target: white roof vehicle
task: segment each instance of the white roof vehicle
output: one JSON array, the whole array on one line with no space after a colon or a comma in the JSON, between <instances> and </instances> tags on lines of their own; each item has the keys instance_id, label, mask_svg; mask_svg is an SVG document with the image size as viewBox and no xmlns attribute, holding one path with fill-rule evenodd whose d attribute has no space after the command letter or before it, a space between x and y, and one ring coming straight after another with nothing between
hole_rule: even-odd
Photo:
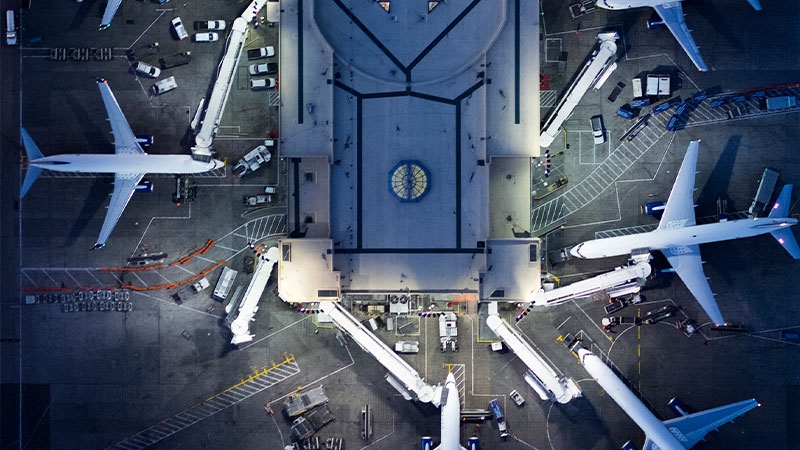
<instances>
[{"instance_id":1,"label":"white roof vehicle","mask_svg":"<svg viewBox=\"0 0 800 450\"><path fill-rule=\"evenodd\" d=\"M161 80L155 83L152 87L153 93L156 95L160 95L166 92L168 92L177 88L177 84L174 76L172 76Z\"/></svg>"},{"instance_id":2,"label":"white roof vehicle","mask_svg":"<svg viewBox=\"0 0 800 450\"><path fill-rule=\"evenodd\" d=\"M218 33L214 32L207 32L203 33L196 33L194 36L194 42L213 42L218 41L219 37Z\"/></svg>"},{"instance_id":3,"label":"white roof vehicle","mask_svg":"<svg viewBox=\"0 0 800 450\"><path fill-rule=\"evenodd\" d=\"M249 74L252 75L266 74L277 73L278 67L277 63L263 63L261 64L254 64L249 66Z\"/></svg>"},{"instance_id":4,"label":"white roof vehicle","mask_svg":"<svg viewBox=\"0 0 800 450\"><path fill-rule=\"evenodd\" d=\"M271 57L275 56L275 50L273 46L260 47L262 48L252 49L247 51L248 59L258 59Z\"/></svg>"},{"instance_id":5,"label":"white roof vehicle","mask_svg":"<svg viewBox=\"0 0 800 450\"><path fill-rule=\"evenodd\" d=\"M208 31L219 30L224 30L226 27L226 22L223 20L208 20L204 21L195 21L195 29L203 31L210 30Z\"/></svg>"},{"instance_id":6,"label":"white roof vehicle","mask_svg":"<svg viewBox=\"0 0 800 450\"><path fill-rule=\"evenodd\" d=\"M134 63L133 67L136 72L152 78L156 78L160 75L161 71L160 69L144 62L139 61Z\"/></svg>"},{"instance_id":7,"label":"white roof vehicle","mask_svg":"<svg viewBox=\"0 0 800 450\"><path fill-rule=\"evenodd\" d=\"M276 87L276 82L275 78L270 77L265 79L250 79L250 86L252 90L257 90L270 89Z\"/></svg>"},{"instance_id":8,"label":"white roof vehicle","mask_svg":"<svg viewBox=\"0 0 800 450\"><path fill-rule=\"evenodd\" d=\"M177 35L180 40L188 38L188 34L179 16L172 19L171 23Z\"/></svg>"}]
</instances>

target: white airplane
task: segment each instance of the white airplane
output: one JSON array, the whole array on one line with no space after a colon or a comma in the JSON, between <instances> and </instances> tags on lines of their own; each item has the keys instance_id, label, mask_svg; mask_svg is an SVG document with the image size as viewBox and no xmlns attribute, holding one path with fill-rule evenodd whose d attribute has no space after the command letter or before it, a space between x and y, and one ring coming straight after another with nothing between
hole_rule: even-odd
<instances>
[{"instance_id":1,"label":"white airplane","mask_svg":"<svg viewBox=\"0 0 800 450\"><path fill-rule=\"evenodd\" d=\"M445 397L445 401L441 406L441 442L439 446L433 448L433 450L467 450L459 444L460 428L460 401L458 393L458 388L453 374L448 372L444 388L447 392ZM432 441L432 437L422 437L420 443L420 450L432 450ZM468 442L469 450L479 450L479 439L476 437L471 437Z\"/></svg>"},{"instance_id":2,"label":"white airplane","mask_svg":"<svg viewBox=\"0 0 800 450\"><path fill-rule=\"evenodd\" d=\"M751 399L687 415L661 422L615 374L602 360L585 348L579 348L578 356L587 372L597 381L600 386L642 430L646 437L643 450L686 450L694 446L710 432L729 422L760 405L755 399Z\"/></svg>"},{"instance_id":3,"label":"white airplane","mask_svg":"<svg viewBox=\"0 0 800 450\"><path fill-rule=\"evenodd\" d=\"M98 79L97 83L106 108L114 137L115 154L64 154L45 157L25 129L21 129L22 140L29 160L27 172L21 189L20 198L24 197L40 174L42 170L79 173L115 173L114 189L102 229L93 250L103 247L142 178L148 173L175 174L190 174L207 172L222 167L224 162L214 159L203 161L196 160L188 155L149 155L142 150L110 88L105 79Z\"/></svg>"},{"instance_id":4,"label":"white airplane","mask_svg":"<svg viewBox=\"0 0 800 450\"><path fill-rule=\"evenodd\" d=\"M790 227L799 221L788 217L792 185L785 185L767 218L751 218L700 225L696 225L693 196L695 175L699 144L699 140L690 143L665 208L658 228L652 232L591 240L577 245L570 250L571 255L580 258L601 258L631 254L636 249L660 250L715 324L725 324L707 280L703 272L699 244L736 239L770 233L794 259L800 259L800 249Z\"/></svg>"},{"instance_id":5,"label":"white airplane","mask_svg":"<svg viewBox=\"0 0 800 450\"><path fill-rule=\"evenodd\" d=\"M697 66L698 70L703 72L708 70L696 44L684 20L684 15L681 4L681 0L598 0L596 4L602 8L612 10L628 9L648 6L653 8L659 15L662 19L664 23L680 44L694 64ZM762 10L759 0L747 0L755 10Z\"/></svg>"},{"instance_id":6,"label":"white airplane","mask_svg":"<svg viewBox=\"0 0 800 450\"><path fill-rule=\"evenodd\" d=\"M115 15L120 5L122 0L109 0L106 5L99 29L100 30L108 29L111 25L111 21Z\"/></svg>"}]
</instances>

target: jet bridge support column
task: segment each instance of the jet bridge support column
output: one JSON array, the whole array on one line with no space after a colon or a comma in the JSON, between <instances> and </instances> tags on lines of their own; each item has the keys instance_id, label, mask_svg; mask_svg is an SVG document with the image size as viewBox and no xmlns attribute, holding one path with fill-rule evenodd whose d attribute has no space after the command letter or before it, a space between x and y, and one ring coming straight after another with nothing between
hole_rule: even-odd
<instances>
[{"instance_id":1,"label":"jet bridge support column","mask_svg":"<svg viewBox=\"0 0 800 450\"><path fill-rule=\"evenodd\" d=\"M371 355L388 370L387 380L407 399L413 399L438 406L439 396L436 396L434 387L427 384L411 366L365 327L343 307L338 302L320 302L319 308L323 313L327 314L338 328L348 333L362 349Z\"/></svg>"}]
</instances>

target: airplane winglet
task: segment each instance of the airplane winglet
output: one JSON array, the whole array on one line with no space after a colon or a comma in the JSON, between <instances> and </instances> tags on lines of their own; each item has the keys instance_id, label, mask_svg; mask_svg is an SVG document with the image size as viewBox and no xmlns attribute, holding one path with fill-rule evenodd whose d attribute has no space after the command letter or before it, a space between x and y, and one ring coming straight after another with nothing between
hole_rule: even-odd
<instances>
[{"instance_id":1,"label":"airplane winglet","mask_svg":"<svg viewBox=\"0 0 800 450\"><path fill-rule=\"evenodd\" d=\"M38 147L24 128L21 128L20 130L23 143L29 162L35 160L39 159L44 157ZM20 198L24 197L32 186L42 171L41 168L29 165L26 174L20 193Z\"/></svg>"}]
</instances>

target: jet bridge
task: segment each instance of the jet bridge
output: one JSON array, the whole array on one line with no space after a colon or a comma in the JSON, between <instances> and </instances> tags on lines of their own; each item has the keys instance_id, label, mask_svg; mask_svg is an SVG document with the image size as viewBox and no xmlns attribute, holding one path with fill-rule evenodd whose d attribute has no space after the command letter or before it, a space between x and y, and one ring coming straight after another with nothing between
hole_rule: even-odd
<instances>
[{"instance_id":1,"label":"jet bridge","mask_svg":"<svg viewBox=\"0 0 800 450\"><path fill-rule=\"evenodd\" d=\"M211 148L213 141L213 136L216 132L223 113L234 78L234 73L239 61L247 36L250 23L264 5L265 0L253 0L240 16L234 20L227 40L225 53L219 65L216 78L211 95L207 102L202 124L198 133L195 138L195 145L192 149L193 157L199 160L210 160L212 153Z\"/></svg>"},{"instance_id":2,"label":"jet bridge","mask_svg":"<svg viewBox=\"0 0 800 450\"><path fill-rule=\"evenodd\" d=\"M597 38L600 42L600 48L589 62L585 64L580 74L569 88L567 93L558 104L548 120L542 129L539 145L545 148L549 147L560 131L562 125L572 114L576 106L587 91L591 88L602 84L616 67L614 64L617 48L615 41L618 37L617 33L599 33Z\"/></svg>"},{"instance_id":3,"label":"jet bridge","mask_svg":"<svg viewBox=\"0 0 800 450\"><path fill-rule=\"evenodd\" d=\"M320 302L319 308L323 313L327 314L337 327L349 334L362 349L371 355L388 370L387 381L394 387L408 400L414 399L422 402L429 403L439 406L440 396L435 394L436 390L433 386L426 384L417 371L365 327L343 307L337 302Z\"/></svg>"},{"instance_id":4,"label":"jet bridge","mask_svg":"<svg viewBox=\"0 0 800 450\"><path fill-rule=\"evenodd\" d=\"M575 298L586 297L604 290L609 291L615 288L620 287L633 280L645 280L651 273L651 265L645 260L640 260L631 265L618 267L613 271L548 291L541 290L534 294L532 304L536 306L552 306L564 303Z\"/></svg>"},{"instance_id":5,"label":"jet bridge","mask_svg":"<svg viewBox=\"0 0 800 450\"><path fill-rule=\"evenodd\" d=\"M264 255L260 255L254 275L248 287L240 304L237 317L230 324L230 328L234 335L231 342L233 344L238 344L251 341L255 335L249 334L249 322L252 321L255 314L258 309L258 304L271 275L272 270L279 257L279 252L277 247L270 247Z\"/></svg>"},{"instance_id":6,"label":"jet bridge","mask_svg":"<svg viewBox=\"0 0 800 450\"><path fill-rule=\"evenodd\" d=\"M580 389L572 378L562 377L522 338L520 334L496 314L491 314L487 317L486 322L490 329L507 344L510 349L517 355L530 370L528 373L531 377L531 387L535 390L542 400L549 400L564 404L582 395Z\"/></svg>"}]
</instances>

